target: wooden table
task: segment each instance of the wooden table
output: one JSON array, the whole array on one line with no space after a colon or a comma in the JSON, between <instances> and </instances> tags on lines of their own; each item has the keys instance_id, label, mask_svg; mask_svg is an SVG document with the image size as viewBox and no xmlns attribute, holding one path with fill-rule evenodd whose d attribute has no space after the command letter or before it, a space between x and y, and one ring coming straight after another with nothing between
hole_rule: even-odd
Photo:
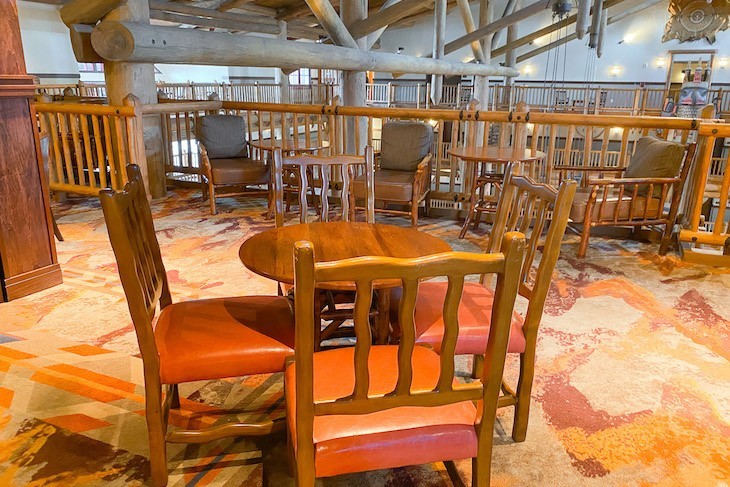
<instances>
[{"instance_id":1,"label":"wooden table","mask_svg":"<svg viewBox=\"0 0 730 487\"><path fill-rule=\"evenodd\" d=\"M336 221L338 222L318 222L280 227L262 232L247 239L240 247L239 256L243 264L250 270L265 277L281 282L290 284L294 284L293 251L295 242L305 240L314 243L315 262L325 262L364 256L385 256L403 258L412 258L452 251L451 247L444 241L434 236L409 228L397 227L391 225ZM390 290L403 284L398 279L377 281L372 285L377 291L378 303L378 315L376 327L376 340L380 343L385 343L388 335L390 299ZM324 282L320 287L327 290L355 290L354 282Z\"/></svg>"},{"instance_id":2,"label":"wooden table","mask_svg":"<svg viewBox=\"0 0 730 487\"><path fill-rule=\"evenodd\" d=\"M275 148L281 148L285 156L289 156L309 153L313 154L323 150L329 148L329 141L306 140L306 137L297 139L289 138L284 140L276 139L273 140L269 139L259 140L248 142L251 146L257 149L271 154Z\"/></svg>"},{"instance_id":3,"label":"wooden table","mask_svg":"<svg viewBox=\"0 0 730 487\"><path fill-rule=\"evenodd\" d=\"M464 161L467 166L464 177L464 183L468 184L469 202L469 208L460 235L460 239L465 236L469 224L476 215L475 228L478 224L483 211L495 211L498 194L498 189L504 178L503 172L492 172L487 170L487 164L497 164L503 166L511 162L530 163L545 159L546 155L544 152L530 149L515 149L511 147L502 147L488 146L486 147L462 147L450 150L449 154ZM496 190L490 194L485 194L488 185Z\"/></svg>"}]
</instances>

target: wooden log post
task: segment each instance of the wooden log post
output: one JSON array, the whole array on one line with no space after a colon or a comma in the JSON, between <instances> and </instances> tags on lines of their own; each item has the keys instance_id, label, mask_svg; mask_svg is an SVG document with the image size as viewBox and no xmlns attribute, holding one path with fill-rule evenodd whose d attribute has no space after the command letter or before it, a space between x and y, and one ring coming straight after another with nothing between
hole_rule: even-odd
<instances>
[{"instance_id":1,"label":"wooden log post","mask_svg":"<svg viewBox=\"0 0 730 487\"><path fill-rule=\"evenodd\" d=\"M508 0L507 5L506 3L501 19L511 14L516 10L518 10L521 8L517 4L519 0ZM493 34L491 41L491 50L494 50L500 42L502 33L504 29L500 29Z\"/></svg>"},{"instance_id":2,"label":"wooden log post","mask_svg":"<svg viewBox=\"0 0 730 487\"><path fill-rule=\"evenodd\" d=\"M348 106L365 106L366 96L366 71L343 71L343 105ZM346 117L346 131L345 152L349 154L357 154L364 150L367 140L367 125L365 117ZM342 0L340 4L340 14L344 25L350 25L367 17L368 0ZM356 40L359 49L366 49L367 37L362 37ZM328 4L328 0L323 0Z\"/></svg>"},{"instance_id":3,"label":"wooden log post","mask_svg":"<svg viewBox=\"0 0 730 487\"><path fill-rule=\"evenodd\" d=\"M306 0L307 5L325 30L336 45L356 49L360 47L348 30L343 21L339 18L337 13L329 0ZM367 15L367 6L365 9ZM341 6L341 10L345 7Z\"/></svg>"},{"instance_id":4,"label":"wooden log post","mask_svg":"<svg viewBox=\"0 0 730 487\"><path fill-rule=\"evenodd\" d=\"M576 20L576 36L578 39L582 39L588 31L589 27L590 19L590 14L591 4L590 0L577 0L577 6L578 10Z\"/></svg>"},{"instance_id":5,"label":"wooden log post","mask_svg":"<svg viewBox=\"0 0 730 487\"><path fill-rule=\"evenodd\" d=\"M507 29L506 45L508 49L505 55L505 66L515 68L517 63L516 49L509 48L519 36L518 23L510 25ZM520 0L516 0L514 4L514 9L518 10L521 8L521 4ZM514 84L514 78L506 78L506 83L512 85Z\"/></svg>"},{"instance_id":6,"label":"wooden log post","mask_svg":"<svg viewBox=\"0 0 730 487\"><path fill-rule=\"evenodd\" d=\"M600 35L601 19L603 8L603 0L595 0L593 6L589 40L589 44L588 44L590 48L597 48L599 35Z\"/></svg>"},{"instance_id":7,"label":"wooden log post","mask_svg":"<svg viewBox=\"0 0 730 487\"><path fill-rule=\"evenodd\" d=\"M446 31L447 0L435 0L434 5L434 27L433 50L433 59L441 59L444 55L444 51ZM443 89L443 75L432 74L431 79L431 91L430 96L433 104L438 106L441 102Z\"/></svg>"},{"instance_id":8,"label":"wooden log post","mask_svg":"<svg viewBox=\"0 0 730 487\"><path fill-rule=\"evenodd\" d=\"M489 76L478 76L474 78L474 96L485 110L488 109L490 97L489 80ZM480 29L492 24L493 14L493 3L489 0L480 0L479 25ZM485 59L485 64L491 63L491 39L492 33L480 38L480 42ZM477 136L478 144L480 147L485 139L483 131L487 129L487 123L478 123L477 128L478 133Z\"/></svg>"},{"instance_id":9,"label":"wooden log post","mask_svg":"<svg viewBox=\"0 0 730 487\"><path fill-rule=\"evenodd\" d=\"M457 4L462 18L466 33L469 34L477 30L469 4L469 0L457 0ZM481 43L477 39L469 43L476 60L482 64L486 64L484 52L482 50Z\"/></svg>"},{"instance_id":10,"label":"wooden log post","mask_svg":"<svg viewBox=\"0 0 730 487\"><path fill-rule=\"evenodd\" d=\"M157 103L157 95L154 74L154 67L152 63L111 62L106 61L104 73L108 100L111 105L123 105L125 97L131 94L138 98L140 103L145 105ZM149 193L154 198L159 198L166 195L166 179L163 140L161 122L159 116L153 115L143 117L143 129ZM149 9L147 0L128 0L125 4L113 10L105 16L105 21L120 21L149 22ZM136 163L141 166L146 162L139 160L139 155L135 154Z\"/></svg>"},{"instance_id":11,"label":"wooden log post","mask_svg":"<svg viewBox=\"0 0 730 487\"><path fill-rule=\"evenodd\" d=\"M597 41L596 52L598 58L601 58L603 53L604 47L604 43L605 33L607 25L607 11L604 9L601 14L600 19L600 25L598 37Z\"/></svg>"},{"instance_id":12,"label":"wooden log post","mask_svg":"<svg viewBox=\"0 0 730 487\"><path fill-rule=\"evenodd\" d=\"M280 102L286 104L290 103L290 93L289 76L280 68L275 68L275 83L279 85L280 91ZM279 33L276 38L280 39L287 40L287 25L286 21L279 21Z\"/></svg>"}]
</instances>

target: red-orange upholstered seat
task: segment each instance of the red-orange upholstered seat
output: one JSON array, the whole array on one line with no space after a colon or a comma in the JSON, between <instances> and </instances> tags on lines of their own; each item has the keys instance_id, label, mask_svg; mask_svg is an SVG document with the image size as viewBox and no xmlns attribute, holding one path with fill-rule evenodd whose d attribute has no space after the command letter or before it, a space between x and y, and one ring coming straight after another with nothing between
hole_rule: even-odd
<instances>
[{"instance_id":1,"label":"red-orange upholstered seat","mask_svg":"<svg viewBox=\"0 0 730 487\"><path fill-rule=\"evenodd\" d=\"M475 457L477 450L477 436L474 424L477 417L477 409L471 401L466 401L437 407L403 407L359 415L314 416L315 470L317 477L380 469ZM323 351L314 354L314 400L318 402L345 397L352 393L355 381L354 369L350 366L353 362L354 347ZM368 357L370 380L369 395L390 393L395 387L398 374L397 356L398 348L393 346L373 346ZM413 355L413 392L432 390L438 382L440 368L439 355L423 346L416 346ZM292 444L296 446L296 363L286 369L285 383L288 429L294 436Z\"/></svg>"},{"instance_id":2,"label":"red-orange upholstered seat","mask_svg":"<svg viewBox=\"0 0 730 487\"><path fill-rule=\"evenodd\" d=\"M161 311L154 330L155 339L160 359L160 375L162 384L174 384L192 381L268 373L283 370L286 357L294 353L294 319L287 299L275 296L243 296L243 297L196 300L171 304Z\"/></svg>"},{"instance_id":3,"label":"red-orange upholstered seat","mask_svg":"<svg viewBox=\"0 0 730 487\"><path fill-rule=\"evenodd\" d=\"M493 290L475 282L465 283L458 311L459 327L459 338L455 349L455 354L482 354L486 348L494 296ZM420 284L415 311L415 320L417 343L430 345L439 354L444 333L443 304L448 286L448 282L425 282ZM511 325L508 349L509 353L524 353L526 342L522 327L525 319L514 311ZM400 302L400 288L393 293L391 301L393 308ZM392 317L396 315L391 308Z\"/></svg>"}]
</instances>

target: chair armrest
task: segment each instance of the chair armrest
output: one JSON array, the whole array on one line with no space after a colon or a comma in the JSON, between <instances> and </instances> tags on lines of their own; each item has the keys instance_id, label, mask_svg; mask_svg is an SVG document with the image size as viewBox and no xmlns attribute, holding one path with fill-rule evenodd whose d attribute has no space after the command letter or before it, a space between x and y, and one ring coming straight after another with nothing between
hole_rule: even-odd
<instances>
[{"instance_id":1,"label":"chair armrest","mask_svg":"<svg viewBox=\"0 0 730 487\"><path fill-rule=\"evenodd\" d=\"M202 142L198 141L200 158L200 166L202 170L201 172L206 176L208 180L212 183L212 170L207 150Z\"/></svg>"},{"instance_id":2,"label":"chair armrest","mask_svg":"<svg viewBox=\"0 0 730 487\"><path fill-rule=\"evenodd\" d=\"M413 194L415 198L420 198L425 192L430 184L430 168L432 159L432 155L428 154L419 164L414 175L413 184Z\"/></svg>"},{"instance_id":3,"label":"chair armrest","mask_svg":"<svg viewBox=\"0 0 730 487\"><path fill-rule=\"evenodd\" d=\"M652 184L656 185L667 184L674 184L682 181L680 177L675 177L673 178L610 178L590 180L586 181L586 186L619 186L631 184Z\"/></svg>"}]
</instances>

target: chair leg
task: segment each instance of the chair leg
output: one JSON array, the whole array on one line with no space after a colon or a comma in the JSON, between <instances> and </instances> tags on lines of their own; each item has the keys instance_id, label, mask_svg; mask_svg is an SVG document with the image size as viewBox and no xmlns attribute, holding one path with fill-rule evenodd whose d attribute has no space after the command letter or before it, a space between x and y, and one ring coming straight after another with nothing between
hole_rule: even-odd
<instances>
[{"instance_id":1,"label":"chair leg","mask_svg":"<svg viewBox=\"0 0 730 487\"><path fill-rule=\"evenodd\" d=\"M412 203L411 208L411 226L415 228L416 227L418 226L418 214L419 208L418 203Z\"/></svg>"},{"instance_id":2,"label":"chair leg","mask_svg":"<svg viewBox=\"0 0 730 487\"><path fill-rule=\"evenodd\" d=\"M172 392L173 396L171 402L171 406L170 404L171 409L179 409L180 407L180 400L178 386L179 385L175 384L173 385L172 386Z\"/></svg>"},{"instance_id":3,"label":"chair leg","mask_svg":"<svg viewBox=\"0 0 730 487\"><path fill-rule=\"evenodd\" d=\"M209 198L210 210L212 215L216 215L215 191L213 184L209 184L209 190L208 188Z\"/></svg>"},{"instance_id":4,"label":"chair leg","mask_svg":"<svg viewBox=\"0 0 730 487\"><path fill-rule=\"evenodd\" d=\"M481 457L476 457L472 459L472 487L490 487L491 466L492 442L490 441L487 449L489 451L480 452ZM491 435L491 428L490 430L489 429Z\"/></svg>"},{"instance_id":5,"label":"chair leg","mask_svg":"<svg viewBox=\"0 0 730 487\"><path fill-rule=\"evenodd\" d=\"M146 402L146 419L148 431L149 447L150 453L149 457L152 482L155 487L163 487L167 485L168 481L168 470L166 450L165 432L166 428L164 422L160 400L161 396L159 392L150 394L148 388Z\"/></svg>"},{"instance_id":6,"label":"chair leg","mask_svg":"<svg viewBox=\"0 0 730 487\"><path fill-rule=\"evenodd\" d=\"M429 217L430 211L431 199L431 195L430 191L429 191L426 196L424 202L424 215L425 217Z\"/></svg>"},{"instance_id":7,"label":"chair leg","mask_svg":"<svg viewBox=\"0 0 730 487\"><path fill-rule=\"evenodd\" d=\"M479 379L482 377L484 365L484 355L478 354L473 355L472 378L475 379Z\"/></svg>"},{"instance_id":8,"label":"chair leg","mask_svg":"<svg viewBox=\"0 0 730 487\"><path fill-rule=\"evenodd\" d=\"M584 258L587 250L591 227L590 224L584 224L581 235L581 239L579 249L577 255L578 258Z\"/></svg>"},{"instance_id":9,"label":"chair leg","mask_svg":"<svg viewBox=\"0 0 730 487\"><path fill-rule=\"evenodd\" d=\"M521 354L520 359L520 373L516 392L517 400L515 407L512 433L512 437L515 442L521 442L525 441L529 418L529 414L531 399L531 392L534 376L534 371L535 359L534 354Z\"/></svg>"}]
</instances>

